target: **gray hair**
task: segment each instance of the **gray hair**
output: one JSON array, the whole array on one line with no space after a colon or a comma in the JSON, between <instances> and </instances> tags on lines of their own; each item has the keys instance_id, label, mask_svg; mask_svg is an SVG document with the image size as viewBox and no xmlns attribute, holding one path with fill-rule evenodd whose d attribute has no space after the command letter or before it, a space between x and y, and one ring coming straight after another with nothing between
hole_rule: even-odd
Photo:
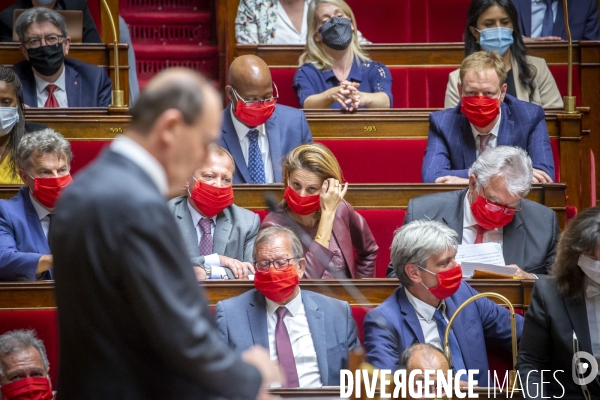
<instances>
[{"instance_id":1,"label":"gray hair","mask_svg":"<svg viewBox=\"0 0 600 400\"><path fill-rule=\"evenodd\" d=\"M45 370L48 371L49 368L49 364L44 344L36 335L35 331L31 330L15 330L4 333L0 337L0 360L9 355L16 352L29 349L30 347L34 347L40 354L43 364ZM4 372L2 369L2 364L0 361L0 376L2 376Z\"/></svg>"},{"instance_id":2,"label":"gray hair","mask_svg":"<svg viewBox=\"0 0 600 400\"><path fill-rule=\"evenodd\" d=\"M395 231L391 249L391 261L396 275L403 286L408 287L412 285L412 282L408 276L405 269L406 265L414 264L426 269L428 259L433 255L439 254L445 251L456 248L457 244L457 233L453 230L442 223L437 221L417 220L405 225Z\"/></svg>"},{"instance_id":3,"label":"gray hair","mask_svg":"<svg viewBox=\"0 0 600 400\"><path fill-rule=\"evenodd\" d=\"M292 245L292 251L293 257L298 258L303 258L304 254L302 245L300 241L293 231L288 228L281 226L277 225L264 228L259 231L256 237L253 250L253 258L256 262L256 258L257 250L259 245L269 241L275 236L284 235L288 236Z\"/></svg>"},{"instance_id":4,"label":"gray hair","mask_svg":"<svg viewBox=\"0 0 600 400\"><path fill-rule=\"evenodd\" d=\"M448 361L443 351L437 347L431 344L427 343L415 343L403 351L401 355L400 361L400 365L408 369L408 365L411 359L417 352L422 351L424 356L431 362L436 360L434 354L439 353L448 363Z\"/></svg>"},{"instance_id":5,"label":"gray hair","mask_svg":"<svg viewBox=\"0 0 600 400\"><path fill-rule=\"evenodd\" d=\"M487 150L481 154L469 169L469 175L474 174L477 182L476 188L487 188L490 182L493 177L503 177L505 181L507 189L512 196L519 197L525 197L531 189L531 184L533 177L532 162L524 149L518 147L504 146L499 146Z\"/></svg>"},{"instance_id":6,"label":"gray hair","mask_svg":"<svg viewBox=\"0 0 600 400\"><path fill-rule=\"evenodd\" d=\"M31 165L32 156L39 154L54 153L60 158L67 157L67 163L69 167L73 156L71 150L70 143L60 134L49 128L24 135L17 148L16 157L18 167L28 171Z\"/></svg>"},{"instance_id":7,"label":"gray hair","mask_svg":"<svg viewBox=\"0 0 600 400\"><path fill-rule=\"evenodd\" d=\"M66 38L68 35L66 22L63 16L59 13L51 9L44 7L36 7L25 10L15 21L15 30L21 43L24 43L25 37L25 33L31 24L49 22L60 29L62 35Z\"/></svg>"}]
</instances>

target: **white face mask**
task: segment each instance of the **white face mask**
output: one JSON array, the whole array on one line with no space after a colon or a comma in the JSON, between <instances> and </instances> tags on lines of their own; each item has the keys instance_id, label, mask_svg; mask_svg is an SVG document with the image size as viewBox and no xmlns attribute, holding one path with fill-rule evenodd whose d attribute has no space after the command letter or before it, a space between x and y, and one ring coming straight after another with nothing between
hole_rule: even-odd
<instances>
[{"instance_id":1,"label":"white face mask","mask_svg":"<svg viewBox=\"0 0 600 400\"><path fill-rule=\"evenodd\" d=\"M582 254L579 258L578 263L579 266L582 270L588 277L591 280L600 286L600 260L593 260Z\"/></svg>"},{"instance_id":2,"label":"white face mask","mask_svg":"<svg viewBox=\"0 0 600 400\"><path fill-rule=\"evenodd\" d=\"M8 134L19 120L18 107L0 107L0 136L4 136Z\"/></svg>"}]
</instances>

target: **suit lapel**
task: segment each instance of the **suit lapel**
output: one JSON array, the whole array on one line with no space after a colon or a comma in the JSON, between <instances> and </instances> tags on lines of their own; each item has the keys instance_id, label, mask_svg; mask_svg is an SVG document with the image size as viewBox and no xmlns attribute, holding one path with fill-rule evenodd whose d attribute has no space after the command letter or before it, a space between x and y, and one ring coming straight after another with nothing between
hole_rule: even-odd
<instances>
[{"instance_id":1,"label":"suit lapel","mask_svg":"<svg viewBox=\"0 0 600 400\"><path fill-rule=\"evenodd\" d=\"M189 198L185 197L176 205L176 220L180 227L180 229L183 233L185 243L189 253L195 257L199 257L200 253L198 245L198 237L187 203Z\"/></svg>"},{"instance_id":2,"label":"suit lapel","mask_svg":"<svg viewBox=\"0 0 600 400\"><path fill-rule=\"evenodd\" d=\"M275 112L267 121L265 124L266 133L268 138L269 144L269 150L272 164L273 168L274 180L276 182L281 182L282 180L281 163L282 159L281 148L281 141L279 129L276 122L277 115Z\"/></svg>"},{"instance_id":3,"label":"suit lapel","mask_svg":"<svg viewBox=\"0 0 600 400\"><path fill-rule=\"evenodd\" d=\"M511 143L515 143L514 136L514 121L510 118L511 114L508 106L502 101L501 107L502 113L498 134L497 145L502 146L510 145Z\"/></svg>"},{"instance_id":4,"label":"suit lapel","mask_svg":"<svg viewBox=\"0 0 600 400\"><path fill-rule=\"evenodd\" d=\"M503 232L503 254L506 264L515 264L521 268L524 268L524 258L526 233L522 225L522 221L518 213L517 213L509 224L504 227Z\"/></svg>"},{"instance_id":5,"label":"suit lapel","mask_svg":"<svg viewBox=\"0 0 600 400\"><path fill-rule=\"evenodd\" d=\"M67 95L67 99L69 107L81 107L82 102L81 99L81 84L79 81L79 75L77 71L67 65L65 61L65 83Z\"/></svg>"},{"instance_id":6,"label":"suit lapel","mask_svg":"<svg viewBox=\"0 0 600 400\"><path fill-rule=\"evenodd\" d=\"M448 207L451 211L443 214L446 215L442 219L445 224L452 229L459 235L457 239L459 244L462 243L463 227L463 221L464 215L463 208L465 196L468 189L462 189L459 194L458 201L454 204L449 204Z\"/></svg>"},{"instance_id":7,"label":"suit lapel","mask_svg":"<svg viewBox=\"0 0 600 400\"><path fill-rule=\"evenodd\" d=\"M254 345L259 345L269 350L269 344L266 311L266 302L264 296L256 290L254 297L247 307L247 313L253 341Z\"/></svg>"},{"instance_id":8,"label":"suit lapel","mask_svg":"<svg viewBox=\"0 0 600 400\"><path fill-rule=\"evenodd\" d=\"M33 71L30 63L27 62L22 70L24 77L21 81L23 89L23 102L31 107L38 107L36 91L37 91L36 84Z\"/></svg>"},{"instance_id":9,"label":"suit lapel","mask_svg":"<svg viewBox=\"0 0 600 400\"><path fill-rule=\"evenodd\" d=\"M223 111L223 120L222 137L228 150L236 161L236 168L242 176L245 183L251 182L250 176L243 154L237 133L231 118L231 104Z\"/></svg>"},{"instance_id":10,"label":"suit lapel","mask_svg":"<svg viewBox=\"0 0 600 400\"><path fill-rule=\"evenodd\" d=\"M414 309L412 305L408 299L405 292L406 288L401 288L398 299L398 303L403 317L405 328L411 331L413 335L413 337L417 337L419 343L424 343L424 336L418 318ZM405 343L406 349L414 343Z\"/></svg>"},{"instance_id":11,"label":"suit lapel","mask_svg":"<svg viewBox=\"0 0 600 400\"><path fill-rule=\"evenodd\" d=\"M461 136L463 143L462 149L463 147L464 151L462 152L463 156L463 162L465 167L468 168L475 162L476 158L476 147L475 140L473 135L471 126L466 117L461 113L459 117L461 126Z\"/></svg>"},{"instance_id":12,"label":"suit lapel","mask_svg":"<svg viewBox=\"0 0 600 400\"><path fill-rule=\"evenodd\" d=\"M37 250L38 254L50 254L51 252L48 243L48 241L43 231L39 217L31 201L28 188L24 188L22 192L26 216L27 223L31 230L32 238Z\"/></svg>"},{"instance_id":13,"label":"suit lapel","mask_svg":"<svg viewBox=\"0 0 600 400\"><path fill-rule=\"evenodd\" d=\"M328 367L326 337L324 315L322 311L318 311L318 306L304 291L302 294L302 298L312 339L317 357L317 360L323 385L327 385L328 379Z\"/></svg>"}]
</instances>

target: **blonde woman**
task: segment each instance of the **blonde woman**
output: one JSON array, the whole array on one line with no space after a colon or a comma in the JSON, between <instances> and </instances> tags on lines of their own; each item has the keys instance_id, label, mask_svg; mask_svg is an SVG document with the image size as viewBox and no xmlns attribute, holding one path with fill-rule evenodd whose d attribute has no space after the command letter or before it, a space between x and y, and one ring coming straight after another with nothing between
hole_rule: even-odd
<instances>
[{"instance_id":1,"label":"blonde woman","mask_svg":"<svg viewBox=\"0 0 600 400\"><path fill-rule=\"evenodd\" d=\"M355 17L347 3L342 0L314 0L309 4L307 20L308 24L306 49L299 59L301 65L294 77L294 88L302 108L336 108L351 111L361 108L391 108L393 103L391 90L392 80L388 68L380 63L370 60L362 49L359 40Z\"/></svg>"},{"instance_id":2,"label":"blonde woman","mask_svg":"<svg viewBox=\"0 0 600 400\"><path fill-rule=\"evenodd\" d=\"M285 188L282 212L270 212L262 223L261 227L278 225L290 228L303 242L305 257L307 261L305 276L310 279L331 278L373 278L375 271L375 264L378 247L366 222L353 208L350 204L343 199L347 189L347 184L342 184L342 174L338 163L331 151L321 144L304 144L291 151L282 164L283 180ZM313 240L307 248L306 243L302 238L308 235Z\"/></svg>"}]
</instances>

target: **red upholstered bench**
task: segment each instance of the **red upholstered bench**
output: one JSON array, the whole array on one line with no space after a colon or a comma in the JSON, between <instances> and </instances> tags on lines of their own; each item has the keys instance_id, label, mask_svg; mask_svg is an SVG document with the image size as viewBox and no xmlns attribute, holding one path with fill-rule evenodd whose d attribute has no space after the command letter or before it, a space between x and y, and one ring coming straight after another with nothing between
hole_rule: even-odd
<instances>
[{"instance_id":1,"label":"red upholstered bench","mask_svg":"<svg viewBox=\"0 0 600 400\"><path fill-rule=\"evenodd\" d=\"M59 362L59 343L56 309L23 309L7 310L0 310L0 335L9 331L19 329L34 330L39 338L42 340L45 346L50 366L50 375L53 387L57 388L57 382Z\"/></svg>"},{"instance_id":2,"label":"red upholstered bench","mask_svg":"<svg viewBox=\"0 0 600 400\"><path fill-rule=\"evenodd\" d=\"M271 68L270 70L273 82L276 84L279 96L278 103L279 104L285 105L296 108L300 108L299 102L293 87L293 78L297 68Z\"/></svg>"},{"instance_id":3,"label":"red upholstered bench","mask_svg":"<svg viewBox=\"0 0 600 400\"><path fill-rule=\"evenodd\" d=\"M72 141L70 142L73 155L73 159L71 163L71 173L75 174L96 158L103 148L108 145L111 141L95 141Z\"/></svg>"}]
</instances>

